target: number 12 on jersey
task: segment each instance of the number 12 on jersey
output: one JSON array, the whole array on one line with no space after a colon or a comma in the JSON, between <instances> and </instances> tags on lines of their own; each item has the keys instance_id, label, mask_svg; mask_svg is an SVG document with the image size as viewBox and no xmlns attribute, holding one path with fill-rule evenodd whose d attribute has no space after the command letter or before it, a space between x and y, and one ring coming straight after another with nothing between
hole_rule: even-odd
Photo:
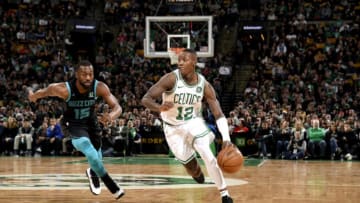
<instances>
[{"instance_id":1,"label":"number 12 on jersey","mask_svg":"<svg viewBox=\"0 0 360 203\"><path fill-rule=\"evenodd\" d=\"M193 116L194 107L185 107L187 108L182 107L178 107L177 110L177 115L176 119L179 120L185 120L185 121L190 119L194 117Z\"/></svg>"}]
</instances>

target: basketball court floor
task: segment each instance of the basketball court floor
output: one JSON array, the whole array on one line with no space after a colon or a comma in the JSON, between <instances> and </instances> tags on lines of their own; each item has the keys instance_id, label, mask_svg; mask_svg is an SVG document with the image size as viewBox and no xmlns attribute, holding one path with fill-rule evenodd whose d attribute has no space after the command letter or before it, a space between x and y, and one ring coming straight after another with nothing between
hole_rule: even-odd
<instances>
[{"instance_id":1,"label":"basketball court floor","mask_svg":"<svg viewBox=\"0 0 360 203\"><path fill-rule=\"evenodd\" d=\"M54 203L96 203L113 202L136 203L221 203L219 194L212 181L207 175L206 184L196 184L186 173L184 168L175 160L166 156L146 156L123 158L104 158L105 165L109 172L125 190L126 194L119 200L114 200L112 196L103 185L102 193L95 197L88 189L88 181L85 175L85 171L88 166L84 157L22 157L18 158L8 157L0 157L0 203L27 202L45 203L49 202ZM349 162L333 161L295 161L246 159L243 168L235 174L225 174L229 190L235 202L336 202L360 202L360 162L356 161ZM206 171L203 163L202 168Z\"/></svg>"}]
</instances>

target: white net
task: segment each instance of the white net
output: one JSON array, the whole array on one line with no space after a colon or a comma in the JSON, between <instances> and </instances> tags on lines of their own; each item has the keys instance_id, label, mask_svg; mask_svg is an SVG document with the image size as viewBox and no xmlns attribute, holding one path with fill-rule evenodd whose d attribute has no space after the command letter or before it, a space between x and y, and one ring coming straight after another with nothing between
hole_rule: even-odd
<instances>
[{"instance_id":1,"label":"white net","mask_svg":"<svg viewBox=\"0 0 360 203\"><path fill-rule=\"evenodd\" d=\"M168 54L170 59L171 65L179 64L178 63L178 56L181 51L185 49L183 48L171 48L169 49L168 50Z\"/></svg>"},{"instance_id":2,"label":"white net","mask_svg":"<svg viewBox=\"0 0 360 203\"><path fill-rule=\"evenodd\" d=\"M175 51L169 50L168 51L168 52L171 64L172 65L178 64L178 55Z\"/></svg>"}]
</instances>

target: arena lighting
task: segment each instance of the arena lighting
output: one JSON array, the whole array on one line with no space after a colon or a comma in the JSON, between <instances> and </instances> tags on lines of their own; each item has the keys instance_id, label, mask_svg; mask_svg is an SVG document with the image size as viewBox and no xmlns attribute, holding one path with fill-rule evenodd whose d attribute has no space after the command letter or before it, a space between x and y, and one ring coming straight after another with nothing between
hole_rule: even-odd
<instances>
[{"instance_id":1,"label":"arena lighting","mask_svg":"<svg viewBox=\"0 0 360 203\"><path fill-rule=\"evenodd\" d=\"M231 75L232 69L232 67L230 66L220 66L219 69L219 74L222 75Z\"/></svg>"},{"instance_id":2,"label":"arena lighting","mask_svg":"<svg viewBox=\"0 0 360 203\"><path fill-rule=\"evenodd\" d=\"M75 28L78 29L92 30L95 29L95 26L83 25L75 25Z\"/></svg>"},{"instance_id":3,"label":"arena lighting","mask_svg":"<svg viewBox=\"0 0 360 203\"><path fill-rule=\"evenodd\" d=\"M263 26L243 26L243 30L262 30L263 28Z\"/></svg>"},{"instance_id":4,"label":"arena lighting","mask_svg":"<svg viewBox=\"0 0 360 203\"><path fill-rule=\"evenodd\" d=\"M69 19L69 25L70 25L74 28L70 31L73 32L86 33L91 34L95 34L96 32L97 26L97 22L94 20L76 19Z\"/></svg>"},{"instance_id":5,"label":"arena lighting","mask_svg":"<svg viewBox=\"0 0 360 203\"><path fill-rule=\"evenodd\" d=\"M195 0L167 0L166 3L169 4L183 4L186 3L184 4L189 3L195 3Z\"/></svg>"}]
</instances>

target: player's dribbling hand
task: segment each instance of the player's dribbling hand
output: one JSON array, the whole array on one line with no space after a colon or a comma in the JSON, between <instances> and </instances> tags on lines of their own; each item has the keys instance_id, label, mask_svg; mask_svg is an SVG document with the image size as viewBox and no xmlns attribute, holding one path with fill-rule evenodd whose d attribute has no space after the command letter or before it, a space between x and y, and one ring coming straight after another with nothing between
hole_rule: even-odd
<instances>
[{"instance_id":1,"label":"player's dribbling hand","mask_svg":"<svg viewBox=\"0 0 360 203\"><path fill-rule=\"evenodd\" d=\"M111 122L112 121L111 117L109 113L105 113L99 118L99 122L103 124L104 126L108 126Z\"/></svg>"},{"instance_id":2,"label":"player's dribbling hand","mask_svg":"<svg viewBox=\"0 0 360 203\"><path fill-rule=\"evenodd\" d=\"M173 107L175 105L171 102L166 101L162 103L160 107L160 112L166 111Z\"/></svg>"},{"instance_id":3,"label":"player's dribbling hand","mask_svg":"<svg viewBox=\"0 0 360 203\"><path fill-rule=\"evenodd\" d=\"M222 149L227 148L225 147L230 147L234 146L232 142L231 144L231 141L223 141L222 145Z\"/></svg>"}]
</instances>

